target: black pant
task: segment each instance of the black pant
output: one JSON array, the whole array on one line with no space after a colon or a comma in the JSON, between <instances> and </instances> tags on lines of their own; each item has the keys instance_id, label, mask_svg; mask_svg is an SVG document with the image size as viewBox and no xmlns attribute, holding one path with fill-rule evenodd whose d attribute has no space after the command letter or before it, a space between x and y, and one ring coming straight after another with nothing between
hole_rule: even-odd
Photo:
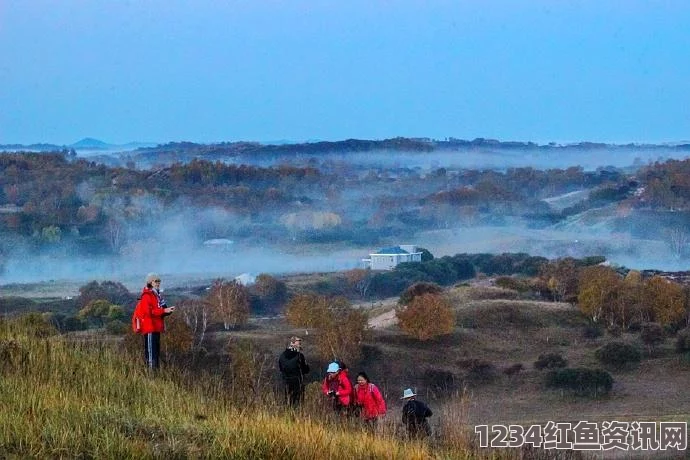
<instances>
[{"instance_id":1,"label":"black pant","mask_svg":"<svg viewBox=\"0 0 690 460\"><path fill-rule=\"evenodd\" d=\"M427 437L431 435L431 428L426 418L418 421L411 421L407 423L408 435L411 438L418 438L416 439Z\"/></svg>"},{"instance_id":2,"label":"black pant","mask_svg":"<svg viewBox=\"0 0 690 460\"><path fill-rule=\"evenodd\" d=\"M285 389L285 393L286 403L294 407L299 406L303 399L304 395L304 387L300 379L284 379Z\"/></svg>"},{"instance_id":3,"label":"black pant","mask_svg":"<svg viewBox=\"0 0 690 460\"><path fill-rule=\"evenodd\" d=\"M160 343L160 333L158 332L143 334L144 344L144 356L147 367L151 369L159 369Z\"/></svg>"}]
</instances>

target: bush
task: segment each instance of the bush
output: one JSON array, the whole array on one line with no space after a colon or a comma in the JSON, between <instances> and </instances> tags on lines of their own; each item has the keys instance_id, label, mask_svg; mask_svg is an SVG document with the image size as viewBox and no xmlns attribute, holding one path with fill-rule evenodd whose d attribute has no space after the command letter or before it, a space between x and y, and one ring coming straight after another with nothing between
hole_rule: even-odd
<instances>
[{"instance_id":1,"label":"bush","mask_svg":"<svg viewBox=\"0 0 690 460\"><path fill-rule=\"evenodd\" d=\"M690 351L690 328L686 328L679 331L676 339L675 348L678 353L685 353Z\"/></svg>"},{"instance_id":2,"label":"bush","mask_svg":"<svg viewBox=\"0 0 690 460\"><path fill-rule=\"evenodd\" d=\"M495 284L498 287L505 289L513 290L521 293L525 293L531 291L531 285L528 280L518 278L509 276L501 276L496 279Z\"/></svg>"},{"instance_id":3,"label":"bush","mask_svg":"<svg viewBox=\"0 0 690 460\"><path fill-rule=\"evenodd\" d=\"M496 367L490 362L479 359L471 359L462 361L458 364L467 369L466 380L471 383L487 383L493 381L496 377Z\"/></svg>"},{"instance_id":4,"label":"bush","mask_svg":"<svg viewBox=\"0 0 690 460\"><path fill-rule=\"evenodd\" d=\"M595 339L603 335L603 331L601 327L593 324L592 324L585 326L583 333L583 337L587 339Z\"/></svg>"},{"instance_id":5,"label":"bush","mask_svg":"<svg viewBox=\"0 0 690 460\"><path fill-rule=\"evenodd\" d=\"M443 296L427 293L420 296L414 297L410 303L406 308L397 310L396 315L399 321L400 328L408 334L422 341L430 339L434 337L451 333L454 327L455 321L454 314L448 301Z\"/></svg>"},{"instance_id":6,"label":"bush","mask_svg":"<svg viewBox=\"0 0 690 460\"><path fill-rule=\"evenodd\" d=\"M40 313L32 312L17 318L17 324L27 332L31 336L35 338L44 338L58 334L58 330L51 321L49 317L47 317Z\"/></svg>"},{"instance_id":7,"label":"bush","mask_svg":"<svg viewBox=\"0 0 690 460\"><path fill-rule=\"evenodd\" d=\"M546 353L540 355L534 363L534 367L539 370L548 369L562 368L567 366L567 360L559 353Z\"/></svg>"},{"instance_id":8,"label":"bush","mask_svg":"<svg viewBox=\"0 0 690 460\"><path fill-rule=\"evenodd\" d=\"M661 344L665 338L665 333L664 329L660 324L656 323L643 323L640 336L644 344L648 346L650 349L657 345Z\"/></svg>"},{"instance_id":9,"label":"bush","mask_svg":"<svg viewBox=\"0 0 690 460\"><path fill-rule=\"evenodd\" d=\"M456 389L456 377L452 372L436 369L426 369L423 375L423 379L425 387L438 391L450 392Z\"/></svg>"},{"instance_id":10,"label":"bush","mask_svg":"<svg viewBox=\"0 0 690 460\"><path fill-rule=\"evenodd\" d=\"M509 376L517 374L523 371L524 367L522 363L516 363L504 369L503 372L505 375L509 375Z\"/></svg>"},{"instance_id":11,"label":"bush","mask_svg":"<svg viewBox=\"0 0 690 460\"><path fill-rule=\"evenodd\" d=\"M423 294L441 294L443 291L441 287L437 284L428 282L418 282L406 289L400 297L399 303L403 305L408 305L414 298Z\"/></svg>"},{"instance_id":12,"label":"bush","mask_svg":"<svg viewBox=\"0 0 690 460\"><path fill-rule=\"evenodd\" d=\"M128 291L124 285L118 282L108 281L104 281L100 283L96 281L92 281L87 284L79 288L80 295L78 296L77 301L80 308L87 306L91 301L100 299L107 300L110 304L121 305L125 306L130 304L133 307L136 300L136 296Z\"/></svg>"},{"instance_id":13,"label":"bush","mask_svg":"<svg viewBox=\"0 0 690 460\"><path fill-rule=\"evenodd\" d=\"M552 370L546 375L546 385L549 387L559 388L572 391L580 395L584 395L588 394L596 396L606 394L611 390L613 382L613 378L608 372L599 369L581 368L566 368L562 369Z\"/></svg>"},{"instance_id":14,"label":"bush","mask_svg":"<svg viewBox=\"0 0 690 460\"><path fill-rule=\"evenodd\" d=\"M36 307L36 303L30 299L14 296L8 296L4 297L0 297L0 311L7 313L7 312L20 311L25 311L30 310Z\"/></svg>"},{"instance_id":15,"label":"bush","mask_svg":"<svg viewBox=\"0 0 690 460\"><path fill-rule=\"evenodd\" d=\"M639 363L641 359L641 353L639 349L633 345L621 342L611 342L596 350L595 355L598 360L603 364L618 367L623 367L625 366Z\"/></svg>"},{"instance_id":16,"label":"bush","mask_svg":"<svg viewBox=\"0 0 690 460\"><path fill-rule=\"evenodd\" d=\"M78 331L83 330L87 328L87 324L83 320L77 316L67 316L61 324L61 331L65 332Z\"/></svg>"},{"instance_id":17,"label":"bush","mask_svg":"<svg viewBox=\"0 0 690 460\"><path fill-rule=\"evenodd\" d=\"M106 323L106 331L111 334L116 335L122 335L126 334L129 330L130 325L122 321L118 320L114 320Z\"/></svg>"}]
</instances>

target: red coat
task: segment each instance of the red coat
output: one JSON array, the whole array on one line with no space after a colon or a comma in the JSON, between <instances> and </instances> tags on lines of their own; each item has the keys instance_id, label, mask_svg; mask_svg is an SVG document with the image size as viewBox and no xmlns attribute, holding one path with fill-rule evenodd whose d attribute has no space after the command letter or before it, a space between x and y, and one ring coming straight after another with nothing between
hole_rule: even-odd
<instances>
[{"instance_id":1,"label":"red coat","mask_svg":"<svg viewBox=\"0 0 690 460\"><path fill-rule=\"evenodd\" d=\"M336 374L335 378L331 379L327 376L323 379L322 388L323 394L328 395L329 391L335 391L337 397L342 406L348 406L352 400L352 386L348 377L347 372L341 370Z\"/></svg>"},{"instance_id":2,"label":"red coat","mask_svg":"<svg viewBox=\"0 0 690 460\"><path fill-rule=\"evenodd\" d=\"M138 333L145 334L164 331L164 322L165 310L159 305L160 298L156 292L152 289L145 287L142 292L140 300L135 310L133 320L133 326Z\"/></svg>"},{"instance_id":3,"label":"red coat","mask_svg":"<svg viewBox=\"0 0 690 460\"><path fill-rule=\"evenodd\" d=\"M355 384L354 399L356 404L362 407L361 416L365 419L372 419L386 414L386 404L378 388L373 383L367 383L363 385Z\"/></svg>"}]
</instances>

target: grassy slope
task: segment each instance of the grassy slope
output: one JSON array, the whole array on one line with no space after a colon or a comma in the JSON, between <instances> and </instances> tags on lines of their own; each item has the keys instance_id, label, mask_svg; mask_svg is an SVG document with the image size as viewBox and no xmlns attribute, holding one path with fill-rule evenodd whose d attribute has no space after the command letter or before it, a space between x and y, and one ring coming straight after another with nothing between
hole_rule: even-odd
<instances>
[{"instance_id":1,"label":"grassy slope","mask_svg":"<svg viewBox=\"0 0 690 460\"><path fill-rule=\"evenodd\" d=\"M218 395L210 395L195 388L183 388L167 375L149 376L132 360L121 356L104 345L75 346L56 336L39 339L27 335L5 322L1 324L0 351L2 371L0 388L0 456L26 458L149 458L153 457L170 458L427 458L432 456L424 445L400 442L391 438L375 438L365 432L333 428L313 420L292 417L285 413L272 414L263 409L242 412Z\"/></svg>"}]
</instances>

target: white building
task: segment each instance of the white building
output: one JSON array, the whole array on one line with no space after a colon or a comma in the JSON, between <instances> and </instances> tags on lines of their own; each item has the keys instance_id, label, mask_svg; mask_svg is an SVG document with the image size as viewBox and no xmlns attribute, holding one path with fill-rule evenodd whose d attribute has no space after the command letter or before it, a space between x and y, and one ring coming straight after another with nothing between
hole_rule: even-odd
<instances>
[{"instance_id":1,"label":"white building","mask_svg":"<svg viewBox=\"0 0 690 460\"><path fill-rule=\"evenodd\" d=\"M374 270L391 270L396 267L399 263L408 262L421 262L421 258L422 252L418 252L416 246L412 245L401 245L393 247L384 248L375 253L369 254L369 259L361 259L365 267Z\"/></svg>"}]
</instances>

